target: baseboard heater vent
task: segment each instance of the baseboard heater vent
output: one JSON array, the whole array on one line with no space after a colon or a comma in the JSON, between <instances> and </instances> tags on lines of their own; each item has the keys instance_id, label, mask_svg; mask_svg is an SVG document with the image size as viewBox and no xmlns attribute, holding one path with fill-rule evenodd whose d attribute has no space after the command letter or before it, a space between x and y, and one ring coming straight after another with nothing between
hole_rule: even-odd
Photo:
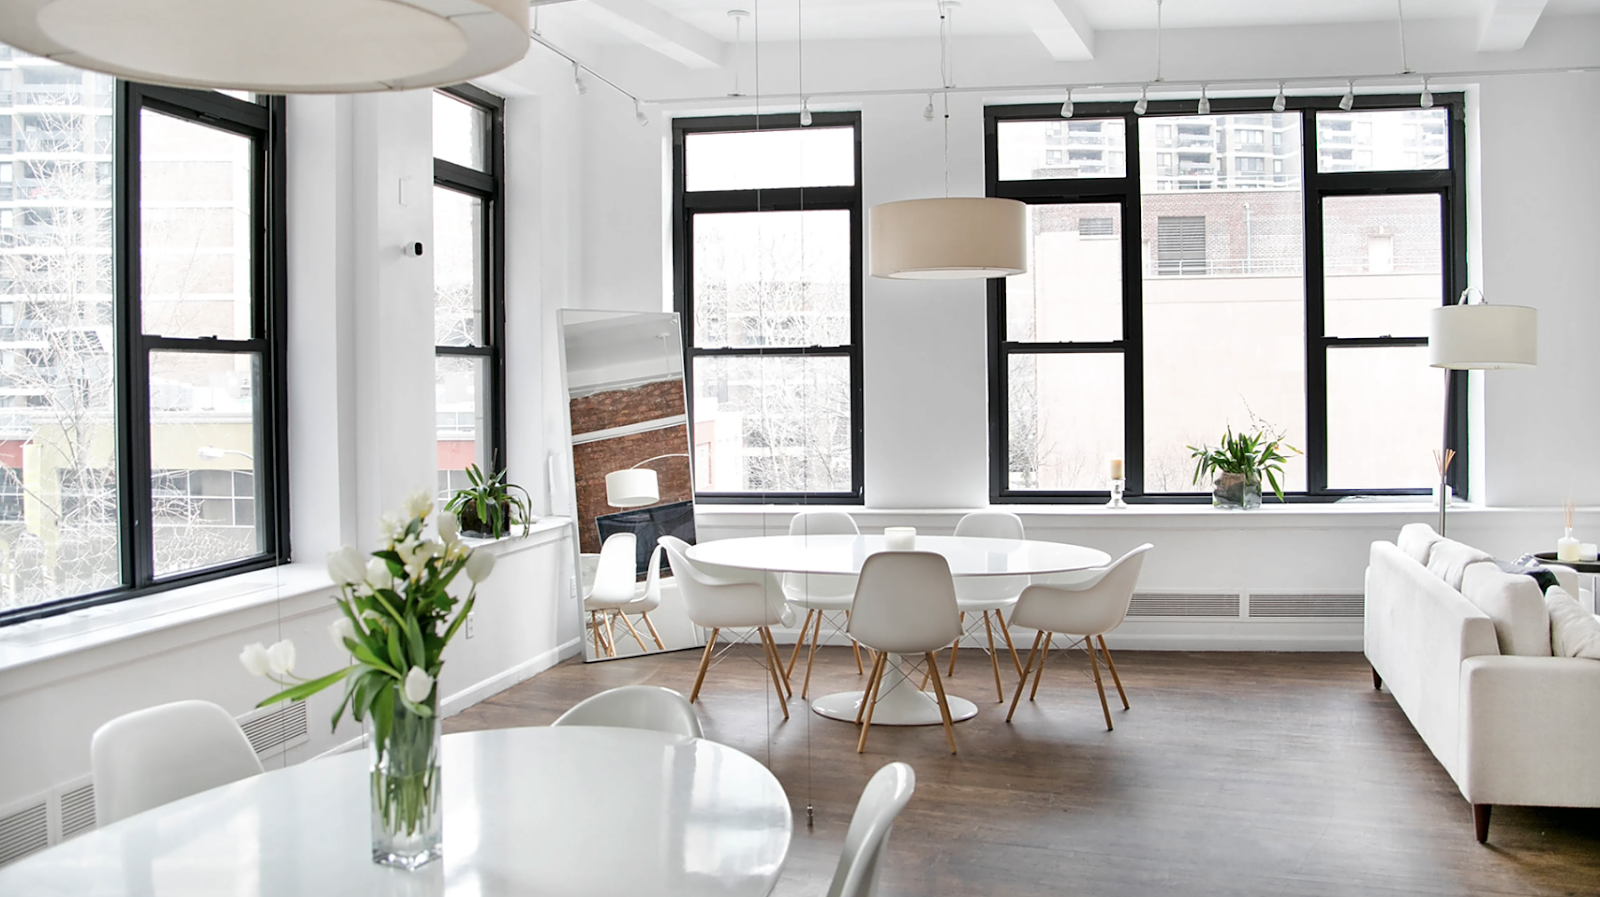
<instances>
[{"instance_id":1,"label":"baseboard heater vent","mask_svg":"<svg viewBox=\"0 0 1600 897\"><path fill-rule=\"evenodd\" d=\"M1322 617L1359 619L1363 617L1364 596L1360 594L1275 594L1251 593L1249 601L1249 616L1253 618L1293 618Z\"/></svg>"},{"instance_id":2,"label":"baseboard heater vent","mask_svg":"<svg viewBox=\"0 0 1600 897\"><path fill-rule=\"evenodd\" d=\"M1135 593L1131 600L1128 613L1129 617L1236 617L1240 615L1241 602L1238 594L1165 594Z\"/></svg>"},{"instance_id":3,"label":"baseboard heater vent","mask_svg":"<svg viewBox=\"0 0 1600 897\"><path fill-rule=\"evenodd\" d=\"M304 701L291 701L286 704L258 711L240 718L239 722L258 757L272 756L309 741L309 735L306 705Z\"/></svg>"},{"instance_id":4,"label":"baseboard heater vent","mask_svg":"<svg viewBox=\"0 0 1600 897\"><path fill-rule=\"evenodd\" d=\"M96 823L94 786L90 783L65 792L60 796L61 836L63 840L94 828Z\"/></svg>"},{"instance_id":5,"label":"baseboard heater vent","mask_svg":"<svg viewBox=\"0 0 1600 897\"><path fill-rule=\"evenodd\" d=\"M48 846L50 842L47 805L44 801L24 808L0 819L0 865L6 864Z\"/></svg>"}]
</instances>

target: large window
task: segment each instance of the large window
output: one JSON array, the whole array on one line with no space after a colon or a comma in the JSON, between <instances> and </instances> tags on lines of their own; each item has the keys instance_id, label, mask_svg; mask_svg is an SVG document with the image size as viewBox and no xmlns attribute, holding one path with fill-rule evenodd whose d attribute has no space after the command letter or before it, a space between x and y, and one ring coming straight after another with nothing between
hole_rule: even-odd
<instances>
[{"instance_id":1,"label":"large window","mask_svg":"<svg viewBox=\"0 0 1600 897\"><path fill-rule=\"evenodd\" d=\"M253 98L119 82L0 46L0 173L0 623L14 622L276 563L288 556L283 403L284 208L282 98Z\"/></svg>"},{"instance_id":2,"label":"large window","mask_svg":"<svg viewBox=\"0 0 1600 897\"><path fill-rule=\"evenodd\" d=\"M1104 501L1108 458L1125 458L1129 496L1147 500L1203 500L1209 486L1195 483L1188 446L1216 442L1224 428L1268 427L1305 452L1288 463L1286 491L1317 501L1356 494L1425 493L1438 477L1433 462L1450 390L1450 440L1459 454L1451 476L1459 495L1465 488L1465 378L1426 366L1426 311L1458 293L1465 280L1461 97L1440 97L1432 109L1420 109L1413 98L1361 98L1350 112L1325 97L1291 100L1283 112L1272 112L1270 99L1212 101L1213 115L1195 115L1192 103L1153 103L1143 117L1124 104L1078 105L1075 119L1061 120L1056 107L990 107L987 112L988 193L1027 201L1032 238L1031 270L991 284L991 493L996 501ZM1071 165L1073 151L1099 155Z\"/></svg>"},{"instance_id":3,"label":"large window","mask_svg":"<svg viewBox=\"0 0 1600 897\"><path fill-rule=\"evenodd\" d=\"M503 341L504 305L503 180L503 100L481 90L464 85L434 92L433 129L435 181L433 201L434 227L432 248L435 297L435 368L438 489L442 498L467 485L464 468L475 463L487 472L505 468Z\"/></svg>"},{"instance_id":4,"label":"large window","mask_svg":"<svg viewBox=\"0 0 1600 897\"><path fill-rule=\"evenodd\" d=\"M713 501L791 500L853 502L861 500L861 195L859 179L859 117L854 114L816 114L810 127L800 128L796 117L680 119L674 123L675 298L685 331L698 499Z\"/></svg>"}]
</instances>

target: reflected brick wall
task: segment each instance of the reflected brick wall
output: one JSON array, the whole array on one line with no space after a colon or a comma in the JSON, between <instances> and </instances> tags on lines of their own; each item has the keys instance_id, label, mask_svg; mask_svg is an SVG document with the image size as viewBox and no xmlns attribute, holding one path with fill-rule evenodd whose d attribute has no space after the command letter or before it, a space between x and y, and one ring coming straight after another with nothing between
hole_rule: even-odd
<instances>
[{"instance_id":1,"label":"reflected brick wall","mask_svg":"<svg viewBox=\"0 0 1600 897\"><path fill-rule=\"evenodd\" d=\"M573 451L581 551L588 553L599 552L600 546L596 517L622 510L608 505L604 477L610 472L626 469L648 458L689 452L689 431L683 423L668 427L575 445ZM679 379L641 385L631 389L613 390L573 399L569 405L574 436L685 415L683 384ZM693 489L690 458L684 457L658 459L647 466L657 472L661 504L693 499Z\"/></svg>"},{"instance_id":2,"label":"reflected brick wall","mask_svg":"<svg viewBox=\"0 0 1600 897\"><path fill-rule=\"evenodd\" d=\"M605 391L574 399L569 404L573 436L612 428L686 415L686 409L682 379L656 381L629 389Z\"/></svg>"}]
</instances>

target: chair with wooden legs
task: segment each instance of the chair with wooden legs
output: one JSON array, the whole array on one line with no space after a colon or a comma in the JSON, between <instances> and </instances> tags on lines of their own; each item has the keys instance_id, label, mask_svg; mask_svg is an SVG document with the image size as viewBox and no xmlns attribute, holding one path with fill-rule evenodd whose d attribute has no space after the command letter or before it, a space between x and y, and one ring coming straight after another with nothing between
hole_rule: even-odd
<instances>
[{"instance_id":1,"label":"chair with wooden legs","mask_svg":"<svg viewBox=\"0 0 1600 897\"><path fill-rule=\"evenodd\" d=\"M915 551L890 551L871 554L863 563L848 626L849 634L862 645L876 652L863 700L864 713L857 751L863 752L884 676L890 662L889 655L921 656L926 660L952 755L956 752L952 718L937 666L936 652L952 643L962 632L953 581L946 558L936 553Z\"/></svg>"},{"instance_id":2,"label":"chair with wooden legs","mask_svg":"<svg viewBox=\"0 0 1600 897\"><path fill-rule=\"evenodd\" d=\"M809 634L811 643L802 688L802 698L808 697L810 678L824 623L828 624L832 633L843 633L846 629L840 618L847 622L856 586L856 576L797 573L783 574L782 583L786 600L794 607L806 612L788 664L786 673L792 678L797 661ZM810 511L797 514L790 521L789 536L858 535L859 530L851 515L841 511ZM859 646L851 642L859 675L864 672Z\"/></svg>"},{"instance_id":3,"label":"chair with wooden legs","mask_svg":"<svg viewBox=\"0 0 1600 897\"><path fill-rule=\"evenodd\" d=\"M1034 679L1029 701L1036 696L1054 633L1082 639L1089 656L1107 728L1114 729L1099 669L1099 656L1103 656L1121 699L1124 711L1130 707L1103 635L1119 626L1125 617L1141 570L1144 554L1154 546L1147 543L1132 550L1108 566L1097 571L1098 576L1086 582L1067 584L1034 584L1024 590L1013 613L1012 624L1038 630L1007 716L1007 722L1011 721L1031 671Z\"/></svg>"},{"instance_id":4,"label":"chair with wooden legs","mask_svg":"<svg viewBox=\"0 0 1600 897\"><path fill-rule=\"evenodd\" d=\"M653 549L649 558L645 582L637 587L634 600L614 610L615 617L620 618L637 639L638 635L637 629L630 624L627 617L637 615L650 634L658 650L665 650L664 643L649 617L649 612L656 610L661 602L660 569L663 557L663 548L658 543ZM641 647L646 651L650 649L641 643Z\"/></svg>"},{"instance_id":5,"label":"chair with wooden legs","mask_svg":"<svg viewBox=\"0 0 1600 897\"><path fill-rule=\"evenodd\" d=\"M981 632L989 654L997 693L997 702L1004 702L999 660L995 644L995 631L998 630L1018 675L1022 676L1022 664L1011 638L1003 613L1014 607L1022 590L1030 584L1027 576L967 576L955 581L955 588L965 637L969 635L976 641ZM983 511L970 513L962 517L955 529L956 536L1023 540L1025 536L1024 525L1018 516L1009 512ZM953 676L961 639L951 646L948 674Z\"/></svg>"},{"instance_id":6,"label":"chair with wooden legs","mask_svg":"<svg viewBox=\"0 0 1600 897\"><path fill-rule=\"evenodd\" d=\"M686 558L688 544L675 537L662 535L657 542L664 549L684 602L686 614L693 624L711 630L689 699L695 703L716 651L719 634L724 630L749 630L737 643L754 635L760 640L765 665L770 673L785 719L790 718L786 700L792 692L770 629L774 625L793 626L794 613L784 600L782 590L775 577L768 574L753 574L754 578L731 578L720 573L713 575Z\"/></svg>"},{"instance_id":7,"label":"chair with wooden legs","mask_svg":"<svg viewBox=\"0 0 1600 897\"><path fill-rule=\"evenodd\" d=\"M883 852L896 819L911 798L915 788L915 775L911 766L901 761L886 765L874 774L863 791L851 821L831 885L826 893L827 897L872 897L876 894L883 867Z\"/></svg>"},{"instance_id":8,"label":"chair with wooden legs","mask_svg":"<svg viewBox=\"0 0 1600 897\"><path fill-rule=\"evenodd\" d=\"M596 653L609 657L617 656L614 626L618 609L634 601L637 589L636 558L637 541L634 533L622 532L608 537L602 545L593 579L583 598L583 609L588 612ZM622 620L644 651L644 643L624 616Z\"/></svg>"}]
</instances>

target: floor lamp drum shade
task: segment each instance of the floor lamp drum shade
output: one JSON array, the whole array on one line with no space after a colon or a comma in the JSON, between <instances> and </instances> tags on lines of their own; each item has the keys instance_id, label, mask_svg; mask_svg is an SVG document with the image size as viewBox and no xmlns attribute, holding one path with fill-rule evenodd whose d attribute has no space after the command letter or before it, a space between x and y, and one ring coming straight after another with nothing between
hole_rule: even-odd
<instances>
[{"instance_id":1,"label":"floor lamp drum shade","mask_svg":"<svg viewBox=\"0 0 1600 897\"><path fill-rule=\"evenodd\" d=\"M654 504L660 500L657 472L648 468L635 468L608 473L605 477L608 503L615 507L630 508Z\"/></svg>"},{"instance_id":2,"label":"floor lamp drum shade","mask_svg":"<svg viewBox=\"0 0 1600 897\"><path fill-rule=\"evenodd\" d=\"M1534 367L1537 362L1537 312L1533 307L1481 304L1457 304L1430 310L1429 347L1430 366L1441 368L1462 370L1477 369L1513 369Z\"/></svg>"},{"instance_id":3,"label":"floor lamp drum shade","mask_svg":"<svg viewBox=\"0 0 1600 897\"><path fill-rule=\"evenodd\" d=\"M871 207L869 214L870 269L872 276L899 279L962 279L1000 277L1024 273L1027 269L1028 229L1026 205L1013 199L962 197L922 199L893 202Z\"/></svg>"},{"instance_id":4,"label":"floor lamp drum shade","mask_svg":"<svg viewBox=\"0 0 1600 897\"><path fill-rule=\"evenodd\" d=\"M65 64L143 82L186 87L239 89L265 93L350 93L408 89L450 85L499 70L523 58L529 46L527 0L10 0L0 5L0 41Z\"/></svg>"}]
</instances>

